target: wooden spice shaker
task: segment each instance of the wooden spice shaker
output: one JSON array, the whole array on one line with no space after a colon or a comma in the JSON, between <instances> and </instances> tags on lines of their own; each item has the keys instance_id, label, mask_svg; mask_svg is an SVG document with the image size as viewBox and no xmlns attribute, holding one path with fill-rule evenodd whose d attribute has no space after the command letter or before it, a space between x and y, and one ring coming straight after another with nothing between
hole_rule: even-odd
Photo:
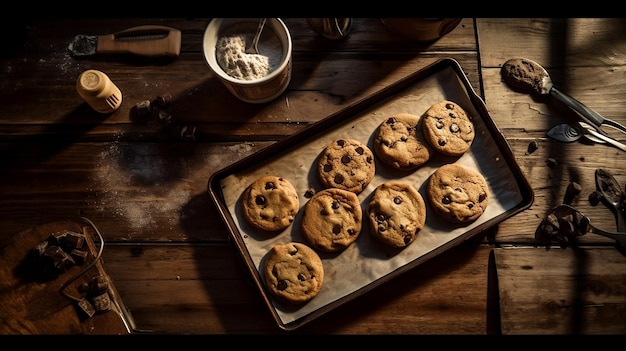
<instances>
[{"instance_id":1,"label":"wooden spice shaker","mask_svg":"<svg viewBox=\"0 0 626 351\"><path fill-rule=\"evenodd\" d=\"M111 113L118 109L122 101L122 94L118 87L114 84L106 74L98 70L91 69L83 72L78 78L76 84L77 91L81 98L85 101L95 110L101 113Z\"/></svg>"}]
</instances>

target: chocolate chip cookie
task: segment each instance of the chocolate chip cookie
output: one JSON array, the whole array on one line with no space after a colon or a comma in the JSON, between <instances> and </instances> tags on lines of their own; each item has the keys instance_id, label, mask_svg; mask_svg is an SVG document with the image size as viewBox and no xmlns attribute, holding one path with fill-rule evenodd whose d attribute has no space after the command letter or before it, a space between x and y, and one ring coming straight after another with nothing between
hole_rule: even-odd
<instances>
[{"instance_id":1,"label":"chocolate chip cookie","mask_svg":"<svg viewBox=\"0 0 626 351\"><path fill-rule=\"evenodd\" d=\"M454 223L469 223L474 221L482 215L488 206L489 198L489 192L486 180L479 172L457 164L447 164L440 167L429 177L427 187L427 198L435 211L443 218Z\"/></svg>"},{"instance_id":2,"label":"chocolate chip cookie","mask_svg":"<svg viewBox=\"0 0 626 351\"><path fill-rule=\"evenodd\" d=\"M243 215L249 224L258 229L272 232L284 229L292 223L299 210L299 197L293 185L285 178L273 175L267 175L259 178L250 184L244 192L242 201Z\"/></svg>"},{"instance_id":3,"label":"chocolate chip cookie","mask_svg":"<svg viewBox=\"0 0 626 351\"><path fill-rule=\"evenodd\" d=\"M465 153L471 146L475 136L475 132L473 123L470 117L462 107L454 102L446 100L443 100L434 104L426 110L423 116L423 129L424 135L428 143L437 151L443 154L451 156L459 156Z\"/></svg>"},{"instance_id":4,"label":"chocolate chip cookie","mask_svg":"<svg viewBox=\"0 0 626 351\"><path fill-rule=\"evenodd\" d=\"M323 284L324 278L324 273L323 262L317 253L305 244L294 242L290 242L285 244L277 244L272 247L265 257L264 265L262 270L266 286L270 293L278 299L284 302L296 304L301 304L307 302L315 297L319 292Z\"/></svg>"},{"instance_id":5,"label":"chocolate chip cookie","mask_svg":"<svg viewBox=\"0 0 626 351\"><path fill-rule=\"evenodd\" d=\"M425 225L426 217L426 208L425 203L420 193L408 182L400 180L390 180L378 186L375 190L366 208L372 235L379 240L386 244L396 248L402 248L407 246L413 242Z\"/></svg>"},{"instance_id":6,"label":"chocolate chip cookie","mask_svg":"<svg viewBox=\"0 0 626 351\"><path fill-rule=\"evenodd\" d=\"M347 190L336 188L329 188L321 191L312 196L303 208L302 227L302 232L307 242L315 249L328 252L336 252L345 249L357 239L361 231L362 225L362 211L358 197L355 193Z\"/></svg>"},{"instance_id":7,"label":"chocolate chip cookie","mask_svg":"<svg viewBox=\"0 0 626 351\"><path fill-rule=\"evenodd\" d=\"M374 151L381 161L394 168L400 170L411 170L423 165L429 160L433 151L429 144L425 141L422 128L420 124L421 117L403 112L387 118L378 126L374 139L373 146Z\"/></svg>"},{"instance_id":8,"label":"chocolate chip cookie","mask_svg":"<svg viewBox=\"0 0 626 351\"><path fill-rule=\"evenodd\" d=\"M350 139L338 139L333 141L325 147L318 162L318 176L323 185L327 188L338 188L350 191L358 194L364 190L374 177L375 171L375 165L373 152L364 144L356 140Z\"/></svg>"}]
</instances>

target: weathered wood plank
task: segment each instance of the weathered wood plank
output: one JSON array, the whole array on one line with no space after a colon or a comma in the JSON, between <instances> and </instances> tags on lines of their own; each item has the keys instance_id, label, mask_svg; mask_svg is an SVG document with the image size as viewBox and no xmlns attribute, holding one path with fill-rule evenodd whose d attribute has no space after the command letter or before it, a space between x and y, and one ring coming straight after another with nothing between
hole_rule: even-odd
<instances>
[{"instance_id":1,"label":"weathered wood plank","mask_svg":"<svg viewBox=\"0 0 626 351\"><path fill-rule=\"evenodd\" d=\"M104 261L108 269L117 274L112 277L124 301L134 318L137 328L159 332L189 334L252 333L282 333L273 320L258 291L250 282L236 251L228 245L108 245L104 254ZM485 312L487 308L486 293L489 248L472 245L461 245L421 265L291 332L297 334L475 334L495 333L486 329L487 319L496 317ZM146 275L146 268L152 273Z\"/></svg>"},{"instance_id":2,"label":"weathered wood plank","mask_svg":"<svg viewBox=\"0 0 626 351\"><path fill-rule=\"evenodd\" d=\"M502 334L508 335L519 334L527 335L532 334L568 335L577 334L624 334L626 330L626 274L623 269L626 259L624 253L612 248L596 249L575 248L561 249L556 248L548 249L518 248L520 249L494 249L495 264L497 270Z\"/></svg>"}]
</instances>

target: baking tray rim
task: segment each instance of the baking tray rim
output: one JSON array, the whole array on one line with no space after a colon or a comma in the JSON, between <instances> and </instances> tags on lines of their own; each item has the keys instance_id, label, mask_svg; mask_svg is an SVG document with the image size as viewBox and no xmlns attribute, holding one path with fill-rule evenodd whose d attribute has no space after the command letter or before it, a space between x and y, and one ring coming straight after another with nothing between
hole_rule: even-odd
<instances>
[{"instance_id":1,"label":"baking tray rim","mask_svg":"<svg viewBox=\"0 0 626 351\"><path fill-rule=\"evenodd\" d=\"M229 240L236 249L246 267L255 287L260 291L263 299L278 326L285 331L294 330L339 306L368 292L374 288L431 259L474 236L489 229L496 224L530 207L534 201L534 193L530 184L518 164L508 143L492 119L483 100L475 92L458 62L452 58L442 58L407 76L351 104L304 129L258 151L213 173L209 178L208 191L229 232ZM257 164L259 159L278 157L282 153L300 144L304 144L309 138L330 128L339 122L344 122L346 118L392 96L428 77L449 68L453 69L466 91L468 97L473 106L481 116L482 120L494 141L500 147L504 161L511 171L521 192L522 200L514 207L434 249L427 254L417 258L386 275L306 315L288 323L284 323L276 311L276 308L266 290L259 273L252 259L236 225L222 195L219 181L227 176Z\"/></svg>"}]
</instances>

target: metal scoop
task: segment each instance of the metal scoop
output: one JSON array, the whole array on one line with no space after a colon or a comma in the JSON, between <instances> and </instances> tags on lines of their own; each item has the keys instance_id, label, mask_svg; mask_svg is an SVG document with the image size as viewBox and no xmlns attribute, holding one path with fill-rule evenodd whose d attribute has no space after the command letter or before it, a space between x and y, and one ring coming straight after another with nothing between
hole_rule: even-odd
<instances>
[{"instance_id":1,"label":"metal scoop","mask_svg":"<svg viewBox=\"0 0 626 351\"><path fill-rule=\"evenodd\" d=\"M258 42L259 40L265 24L266 22L266 18L261 18L258 25L257 29L250 46L246 48L245 53L248 54L259 54L258 47Z\"/></svg>"},{"instance_id":2,"label":"metal scoop","mask_svg":"<svg viewBox=\"0 0 626 351\"><path fill-rule=\"evenodd\" d=\"M564 204L556 207L544 218L538 230L543 234L551 238L555 238L561 241L567 241L575 237L591 233L597 234L617 241L622 246L626 247L626 232L609 232L598 228L592 225L589 218L580 211L569 205Z\"/></svg>"},{"instance_id":3,"label":"metal scoop","mask_svg":"<svg viewBox=\"0 0 626 351\"><path fill-rule=\"evenodd\" d=\"M548 72L540 65L534 61L523 58L514 58L506 61L502 67L502 73L506 82L511 85L529 92L533 92L542 95L546 95L550 94L573 110L579 113L582 119L593 127L597 133L607 136L606 132L599 127L602 125L607 125L626 133L626 127L612 120L604 118L599 114L575 99L561 92L555 88Z\"/></svg>"},{"instance_id":4,"label":"metal scoop","mask_svg":"<svg viewBox=\"0 0 626 351\"><path fill-rule=\"evenodd\" d=\"M616 215L617 229L620 232L626 232L626 214L623 209L622 202L626 196L615 178L611 173L604 169L596 169L595 173L596 187L603 195L603 203Z\"/></svg>"}]
</instances>

